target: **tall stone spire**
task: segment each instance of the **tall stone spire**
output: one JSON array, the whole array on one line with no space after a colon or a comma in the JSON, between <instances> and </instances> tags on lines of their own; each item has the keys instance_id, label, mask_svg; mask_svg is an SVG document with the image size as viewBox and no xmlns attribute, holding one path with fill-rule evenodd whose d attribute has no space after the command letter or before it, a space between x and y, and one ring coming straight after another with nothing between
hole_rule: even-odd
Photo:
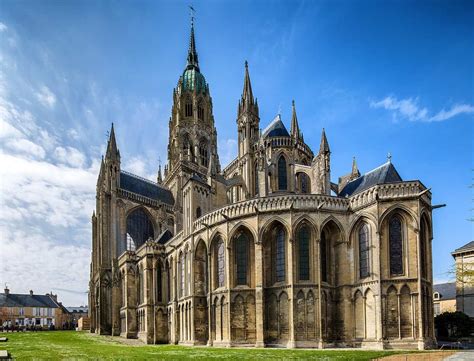
<instances>
[{"instance_id":1,"label":"tall stone spire","mask_svg":"<svg viewBox=\"0 0 474 361\"><path fill-rule=\"evenodd\" d=\"M360 177L360 172L359 172L357 164L356 159L357 158L353 157L352 167L351 174L351 180Z\"/></svg>"},{"instance_id":2,"label":"tall stone spire","mask_svg":"<svg viewBox=\"0 0 474 361\"><path fill-rule=\"evenodd\" d=\"M323 127L321 138L320 148L319 153L329 153L330 151L329 145L326 137L325 130Z\"/></svg>"},{"instance_id":3,"label":"tall stone spire","mask_svg":"<svg viewBox=\"0 0 474 361\"><path fill-rule=\"evenodd\" d=\"M249 104L253 104L254 102L250 78L248 68L248 63L249 62L245 61L245 69L244 84L242 96L242 103Z\"/></svg>"},{"instance_id":4,"label":"tall stone spire","mask_svg":"<svg viewBox=\"0 0 474 361\"><path fill-rule=\"evenodd\" d=\"M195 68L198 72L199 70L198 55L196 49L194 30L194 20L192 17L191 24L191 29L189 46L187 60L187 69Z\"/></svg>"},{"instance_id":5,"label":"tall stone spire","mask_svg":"<svg viewBox=\"0 0 474 361\"><path fill-rule=\"evenodd\" d=\"M292 104L292 113L291 126L290 133L293 138L298 139L300 138L300 131L296 113L295 102L293 99Z\"/></svg>"},{"instance_id":6,"label":"tall stone spire","mask_svg":"<svg viewBox=\"0 0 474 361\"><path fill-rule=\"evenodd\" d=\"M119 160L120 156L119 150L118 150L116 142L114 128L114 124L112 123L111 129L108 142L106 154L106 159L113 160Z\"/></svg>"}]
</instances>

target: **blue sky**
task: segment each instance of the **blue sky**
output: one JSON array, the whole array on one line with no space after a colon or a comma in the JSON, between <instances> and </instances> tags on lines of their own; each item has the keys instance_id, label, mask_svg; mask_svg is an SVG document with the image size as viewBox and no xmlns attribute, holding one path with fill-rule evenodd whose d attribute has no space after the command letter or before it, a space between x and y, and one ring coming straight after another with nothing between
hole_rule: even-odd
<instances>
[{"instance_id":1,"label":"blue sky","mask_svg":"<svg viewBox=\"0 0 474 361\"><path fill-rule=\"evenodd\" d=\"M254 94L258 97L262 129L281 110L283 120L289 126L292 98L296 103L298 118L308 144L317 150L322 127L326 130L332 153L332 180L350 171L352 157L356 156L361 171L365 172L385 162L388 151L402 178L419 179L433 191L433 204L447 203L447 207L434 211L434 273L436 281L449 279L445 273L452 261L450 252L473 239L473 224L466 220L472 216L473 143L474 95L473 87L474 33L471 20L474 16L474 4L468 1L195 1L197 46L201 69L210 85L218 134L220 158L224 166L236 155L236 108L243 84L244 61L248 59ZM13 292L57 292L66 305L86 303L90 250L90 216L93 210L98 166L111 122L115 122L123 169L154 179L159 159L165 162L172 90L184 68L189 34L188 2L170 1L22 1L2 0L0 4L0 160L1 167L0 256L0 282L9 284Z\"/></svg>"}]
</instances>

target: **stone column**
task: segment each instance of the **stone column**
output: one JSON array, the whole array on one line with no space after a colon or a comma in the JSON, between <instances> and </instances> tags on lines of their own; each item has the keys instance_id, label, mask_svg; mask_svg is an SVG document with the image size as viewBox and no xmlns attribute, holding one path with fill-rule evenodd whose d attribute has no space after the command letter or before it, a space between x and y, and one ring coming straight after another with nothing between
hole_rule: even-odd
<instances>
[{"instance_id":1,"label":"stone column","mask_svg":"<svg viewBox=\"0 0 474 361\"><path fill-rule=\"evenodd\" d=\"M425 331L423 327L423 313L422 304L423 306L422 297L423 299L421 288L422 290L421 281L421 271L420 262L425 261L420 259L420 238L419 229L415 229L417 245L417 251L416 253L418 262L417 263L417 281L418 303L418 349L421 350L425 349L424 344Z\"/></svg>"},{"instance_id":2,"label":"stone column","mask_svg":"<svg viewBox=\"0 0 474 361\"><path fill-rule=\"evenodd\" d=\"M316 239L316 250L318 262L317 265L317 287L318 287L317 291L318 299L317 308L319 335L319 339L318 346L320 349L324 348L323 334L321 333L323 332L322 325L322 306L321 277L321 263L320 242L320 238Z\"/></svg>"},{"instance_id":3,"label":"stone column","mask_svg":"<svg viewBox=\"0 0 474 361\"><path fill-rule=\"evenodd\" d=\"M287 280L290 286L288 290L288 295L289 301L288 305L289 309L288 311L289 333L289 339L287 345L288 348L296 348L295 336L295 332L294 311L295 307L294 288L294 264L293 260L294 250L294 240L290 234L288 241L288 255L287 259L288 263L286 268L288 269Z\"/></svg>"},{"instance_id":4,"label":"stone column","mask_svg":"<svg viewBox=\"0 0 474 361\"><path fill-rule=\"evenodd\" d=\"M263 250L261 241L257 240L255 244L255 293L256 301L255 299L256 322L256 340L255 347L264 347L264 312L263 281Z\"/></svg>"},{"instance_id":5,"label":"stone column","mask_svg":"<svg viewBox=\"0 0 474 361\"><path fill-rule=\"evenodd\" d=\"M379 347L383 347L383 341L382 336L383 332L382 313L382 286L381 281L382 277L381 262L381 254L380 249L382 241L380 232L376 232L376 239L375 252L374 259L376 260L375 269L377 273L376 275L377 281L376 287L377 295L375 295L376 309L376 339L379 343Z\"/></svg>"},{"instance_id":6,"label":"stone column","mask_svg":"<svg viewBox=\"0 0 474 361\"><path fill-rule=\"evenodd\" d=\"M208 270L207 282L208 296L208 340L207 345L212 347L213 343L212 334L213 307L212 286L212 260L211 255L212 253L209 246L207 268ZM210 246L210 241L208 241L208 243Z\"/></svg>"}]
</instances>

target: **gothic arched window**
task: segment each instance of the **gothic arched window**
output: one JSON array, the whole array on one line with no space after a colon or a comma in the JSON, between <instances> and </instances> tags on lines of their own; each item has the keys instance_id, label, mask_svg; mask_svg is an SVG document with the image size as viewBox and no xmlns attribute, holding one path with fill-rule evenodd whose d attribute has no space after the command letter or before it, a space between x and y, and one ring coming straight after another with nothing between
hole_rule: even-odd
<instances>
[{"instance_id":1,"label":"gothic arched window","mask_svg":"<svg viewBox=\"0 0 474 361\"><path fill-rule=\"evenodd\" d=\"M185 105L185 116L187 117L189 117L193 116L193 106L192 101L191 99L187 99Z\"/></svg>"},{"instance_id":2,"label":"gothic arched window","mask_svg":"<svg viewBox=\"0 0 474 361\"><path fill-rule=\"evenodd\" d=\"M225 250L224 243L222 239L219 239L216 249L217 249L217 287L223 287L225 284Z\"/></svg>"},{"instance_id":3,"label":"gothic arched window","mask_svg":"<svg viewBox=\"0 0 474 361\"><path fill-rule=\"evenodd\" d=\"M131 250L133 251L140 247L142 244L150 238L154 238L154 231L153 226L146 212L141 208L139 208L129 214L126 221L127 225L127 233L126 231L127 239L127 250Z\"/></svg>"},{"instance_id":4,"label":"gothic arched window","mask_svg":"<svg viewBox=\"0 0 474 361\"><path fill-rule=\"evenodd\" d=\"M358 237L359 253L359 270L360 278L365 278L369 276L370 272L370 261L369 256L370 258L369 251L370 253L369 244L369 232L367 224L364 223L359 229Z\"/></svg>"},{"instance_id":5,"label":"gothic arched window","mask_svg":"<svg viewBox=\"0 0 474 361\"><path fill-rule=\"evenodd\" d=\"M275 268L274 266L275 274L275 281L278 282L285 281L285 232L283 227L280 223L275 229L273 235L275 240L274 244L273 259L275 263Z\"/></svg>"},{"instance_id":6,"label":"gothic arched window","mask_svg":"<svg viewBox=\"0 0 474 361\"><path fill-rule=\"evenodd\" d=\"M425 278L427 277L426 254L426 238L427 240L426 232L427 228L426 227L426 223L424 219L421 219L420 226L420 257L419 261L420 265L421 277Z\"/></svg>"},{"instance_id":7,"label":"gothic arched window","mask_svg":"<svg viewBox=\"0 0 474 361\"><path fill-rule=\"evenodd\" d=\"M255 163L254 172L255 172L254 177L255 195L257 196L259 193L259 184L258 169L258 165L259 164Z\"/></svg>"},{"instance_id":8,"label":"gothic arched window","mask_svg":"<svg viewBox=\"0 0 474 361\"><path fill-rule=\"evenodd\" d=\"M286 161L284 156L283 155L279 157L278 164L278 189L281 190L287 190L287 166Z\"/></svg>"},{"instance_id":9,"label":"gothic arched window","mask_svg":"<svg viewBox=\"0 0 474 361\"><path fill-rule=\"evenodd\" d=\"M198 106L198 119L202 121L203 119L204 121L204 109L200 103Z\"/></svg>"},{"instance_id":10,"label":"gothic arched window","mask_svg":"<svg viewBox=\"0 0 474 361\"><path fill-rule=\"evenodd\" d=\"M310 232L309 227L305 224L299 228L297 233L298 251L299 278L299 280L309 280L310 278L309 256L310 248L309 250L310 244Z\"/></svg>"},{"instance_id":11,"label":"gothic arched window","mask_svg":"<svg viewBox=\"0 0 474 361\"><path fill-rule=\"evenodd\" d=\"M241 232L235 239L235 253L236 275L236 285L246 285L247 283L248 252L249 250L248 244L249 242L246 232Z\"/></svg>"},{"instance_id":12,"label":"gothic arched window","mask_svg":"<svg viewBox=\"0 0 474 361\"><path fill-rule=\"evenodd\" d=\"M300 189L301 193L306 194L310 193L310 180L307 174L305 173L300 173L300 178L299 176L300 182Z\"/></svg>"},{"instance_id":13,"label":"gothic arched window","mask_svg":"<svg viewBox=\"0 0 474 361\"><path fill-rule=\"evenodd\" d=\"M327 277L327 244L325 232L324 231L321 233L320 248L321 268L321 280L325 282L327 282L328 278Z\"/></svg>"},{"instance_id":14,"label":"gothic arched window","mask_svg":"<svg viewBox=\"0 0 474 361\"><path fill-rule=\"evenodd\" d=\"M206 141L201 141L199 148L200 164L205 167L207 167L209 162L208 146Z\"/></svg>"},{"instance_id":15,"label":"gothic arched window","mask_svg":"<svg viewBox=\"0 0 474 361\"><path fill-rule=\"evenodd\" d=\"M162 300L162 273L161 264L158 263L157 266L156 281L157 279L156 286L156 298L157 302L161 302Z\"/></svg>"},{"instance_id":16,"label":"gothic arched window","mask_svg":"<svg viewBox=\"0 0 474 361\"><path fill-rule=\"evenodd\" d=\"M398 275L403 274L403 247L402 226L402 222L399 216L393 216L389 222L389 239L390 261L390 273L393 275Z\"/></svg>"}]
</instances>

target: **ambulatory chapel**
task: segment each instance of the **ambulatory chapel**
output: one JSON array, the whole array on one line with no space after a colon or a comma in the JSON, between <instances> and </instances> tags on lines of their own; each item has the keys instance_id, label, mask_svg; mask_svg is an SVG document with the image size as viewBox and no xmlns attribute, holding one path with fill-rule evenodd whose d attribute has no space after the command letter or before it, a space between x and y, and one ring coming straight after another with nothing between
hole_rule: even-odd
<instances>
[{"instance_id":1,"label":"ambulatory chapel","mask_svg":"<svg viewBox=\"0 0 474 361\"><path fill-rule=\"evenodd\" d=\"M89 297L91 332L140 339L149 344L162 343L190 345L275 347L357 347L377 349L432 347L434 340L432 290L432 211L430 190L417 180L403 180L391 160L364 174L360 174L355 160L348 160L348 173L335 179L331 172L331 149L324 130L315 152L305 141L293 101L289 131L279 114L270 122L260 122L258 102L253 93L247 62L244 69L242 94L237 104L236 123L238 154L226 167L221 167L217 150L217 138L210 87L200 69L192 24L186 65L172 94L173 102L169 124L168 158L163 170L159 166L156 183L122 170L119 150L113 125L97 181L96 208L92 216L92 254Z\"/></svg>"}]
</instances>

